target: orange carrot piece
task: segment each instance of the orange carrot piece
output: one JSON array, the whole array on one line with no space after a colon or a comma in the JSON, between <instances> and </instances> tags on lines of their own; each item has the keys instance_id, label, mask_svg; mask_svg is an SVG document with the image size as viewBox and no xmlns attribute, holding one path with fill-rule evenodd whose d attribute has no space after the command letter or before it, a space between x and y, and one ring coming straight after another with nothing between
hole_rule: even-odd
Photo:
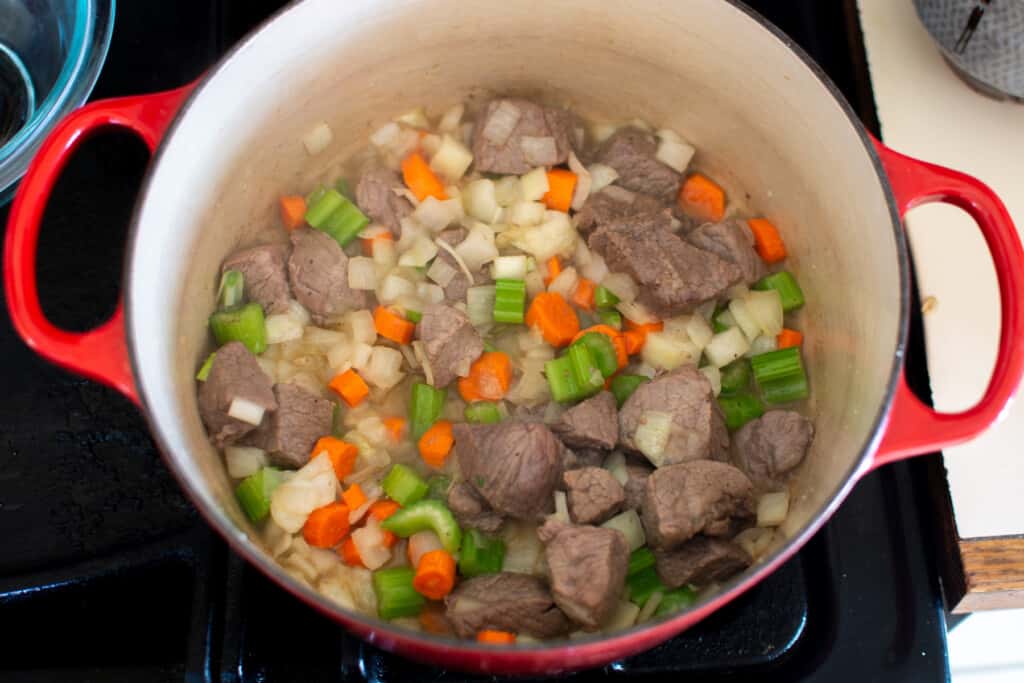
<instances>
[{"instance_id":1,"label":"orange carrot piece","mask_svg":"<svg viewBox=\"0 0 1024 683\"><path fill-rule=\"evenodd\" d=\"M296 195L292 196L282 196L280 199L280 214L283 223L287 230L293 230L302 226L307 207L304 197Z\"/></svg>"},{"instance_id":2,"label":"orange carrot piece","mask_svg":"<svg viewBox=\"0 0 1024 683\"><path fill-rule=\"evenodd\" d=\"M452 424L446 420L438 420L425 432L418 442L418 449L423 460L432 467L441 468L451 451L454 441Z\"/></svg>"},{"instance_id":3,"label":"orange carrot piece","mask_svg":"<svg viewBox=\"0 0 1024 683\"><path fill-rule=\"evenodd\" d=\"M557 348L567 345L579 330L579 322L575 313L560 294L552 292L542 292L533 299L525 317L526 324L531 327L538 327L546 341Z\"/></svg>"},{"instance_id":4,"label":"orange carrot piece","mask_svg":"<svg viewBox=\"0 0 1024 683\"><path fill-rule=\"evenodd\" d=\"M310 546L322 548L330 548L341 542L349 530L349 519L350 509L346 504L335 502L313 510L308 517L302 529L304 538Z\"/></svg>"},{"instance_id":5,"label":"orange carrot piece","mask_svg":"<svg viewBox=\"0 0 1024 683\"><path fill-rule=\"evenodd\" d=\"M354 483L342 493L342 498L345 504L352 510L356 510L366 503L367 497L358 483Z\"/></svg>"},{"instance_id":6,"label":"orange carrot piece","mask_svg":"<svg viewBox=\"0 0 1024 683\"><path fill-rule=\"evenodd\" d=\"M365 566L361 559L357 548L351 536L345 538L339 550L339 552L345 564L356 567L363 567Z\"/></svg>"},{"instance_id":7,"label":"orange carrot piece","mask_svg":"<svg viewBox=\"0 0 1024 683\"><path fill-rule=\"evenodd\" d=\"M409 344L412 340L415 324L401 316L392 310L383 306L377 306L374 313L374 323L378 334L390 340L403 345Z\"/></svg>"},{"instance_id":8,"label":"orange carrot piece","mask_svg":"<svg viewBox=\"0 0 1024 683\"><path fill-rule=\"evenodd\" d=\"M361 238L362 253L366 256L373 256L374 246L380 241L394 241L393 235L389 232L384 232L368 238Z\"/></svg>"},{"instance_id":9,"label":"orange carrot piece","mask_svg":"<svg viewBox=\"0 0 1024 683\"><path fill-rule=\"evenodd\" d=\"M477 635L477 641L482 643L497 644L513 644L517 641L514 633L496 630L482 630Z\"/></svg>"},{"instance_id":10,"label":"orange carrot piece","mask_svg":"<svg viewBox=\"0 0 1024 683\"><path fill-rule=\"evenodd\" d=\"M371 505L369 514L379 521L383 521L399 510L401 506L397 502L389 500L380 500Z\"/></svg>"},{"instance_id":11,"label":"orange carrot piece","mask_svg":"<svg viewBox=\"0 0 1024 683\"><path fill-rule=\"evenodd\" d=\"M405 158L401 164L403 179L406 185L421 202L431 196L439 200L446 200L448 197L441 182L422 155L417 152Z\"/></svg>"},{"instance_id":12,"label":"orange carrot piece","mask_svg":"<svg viewBox=\"0 0 1024 683\"><path fill-rule=\"evenodd\" d=\"M800 331L784 328L778 336L777 334L777 345L779 349L782 349L792 347L797 347L802 344L803 336Z\"/></svg>"},{"instance_id":13,"label":"orange carrot piece","mask_svg":"<svg viewBox=\"0 0 1024 683\"><path fill-rule=\"evenodd\" d=\"M679 190L678 199L680 206L688 213L698 218L709 221L720 221L725 215L725 192L718 184L701 174L695 172L686 179Z\"/></svg>"},{"instance_id":14,"label":"orange carrot piece","mask_svg":"<svg viewBox=\"0 0 1024 683\"><path fill-rule=\"evenodd\" d=\"M570 170L556 168L547 172L549 190L543 195L542 200L550 209L565 212L569 211L577 181L577 175Z\"/></svg>"},{"instance_id":15,"label":"orange carrot piece","mask_svg":"<svg viewBox=\"0 0 1024 683\"><path fill-rule=\"evenodd\" d=\"M387 548L393 547L397 540L397 536L393 532L386 530L381 530L383 536L382 545Z\"/></svg>"},{"instance_id":16,"label":"orange carrot piece","mask_svg":"<svg viewBox=\"0 0 1024 683\"><path fill-rule=\"evenodd\" d=\"M354 407L360 404L369 394L369 388L365 381L353 370L350 369L335 376L328 385L336 393L342 398L349 407Z\"/></svg>"},{"instance_id":17,"label":"orange carrot piece","mask_svg":"<svg viewBox=\"0 0 1024 683\"><path fill-rule=\"evenodd\" d=\"M357 446L332 436L326 436L318 439L311 452L311 457L315 457L322 452L327 452L339 481L351 474L359 451Z\"/></svg>"},{"instance_id":18,"label":"orange carrot piece","mask_svg":"<svg viewBox=\"0 0 1024 683\"><path fill-rule=\"evenodd\" d=\"M545 285L548 285L562 272L561 263L558 256L551 256L546 263L547 270L547 274L544 279Z\"/></svg>"},{"instance_id":19,"label":"orange carrot piece","mask_svg":"<svg viewBox=\"0 0 1024 683\"><path fill-rule=\"evenodd\" d=\"M628 330L623 333L623 338L625 343L627 355L633 355L641 351L644 345L646 339L646 335L638 331L632 330Z\"/></svg>"},{"instance_id":20,"label":"orange carrot piece","mask_svg":"<svg viewBox=\"0 0 1024 683\"><path fill-rule=\"evenodd\" d=\"M444 550L434 550L423 554L416 568L413 580L413 588L422 595L432 600L441 600L452 591L455 583L455 561L451 554Z\"/></svg>"},{"instance_id":21,"label":"orange carrot piece","mask_svg":"<svg viewBox=\"0 0 1024 683\"><path fill-rule=\"evenodd\" d=\"M400 417L389 417L382 420L391 440L396 443L400 442L404 436L406 421Z\"/></svg>"},{"instance_id":22,"label":"orange carrot piece","mask_svg":"<svg viewBox=\"0 0 1024 683\"><path fill-rule=\"evenodd\" d=\"M596 286L594 282L585 278L580 278L575 291L572 297L573 303L584 309L589 311L593 310L594 304L594 295L596 290Z\"/></svg>"},{"instance_id":23,"label":"orange carrot piece","mask_svg":"<svg viewBox=\"0 0 1024 683\"><path fill-rule=\"evenodd\" d=\"M498 352L484 352L470 367L470 372L467 377L458 379L458 387L460 394L465 401L470 402L483 400L494 401L502 399L510 388L513 372L511 361L506 353Z\"/></svg>"},{"instance_id":24,"label":"orange carrot piece","mask_svg":"<svg viewBox=\"0 0 1024 683\"><path fill-rule=\"evenodd\" d=\"M444 615L444 610L438 606L428 604L421 612L419 616L419 622L423 630L428 633L436 635L449 635L452 633L450 625Z\"/></svg>"},{"instance_id":25,"label":"orange carrot piece","mask_svg":"<svg viewBox=\"0 0 1024 683\"><path fill-rule=\"evenodd\" d=\"M589 332L595 332L603 334L609 337L616 352L618 367L620 369L624 368L628 363L628 346L623 333L606 324L597 324L582 330L573 337L572 342L574 342Z\"/></svg>"},{"instance_id":26,"label":"orange carrot piece","mask_svg":"<svg viewBox=\"0 0 1024 683\"><path fill-rule=\"evenodd\" d=\"M749 219L747 223L754 236L756 249L762 260L770 264L784 260L787 255L786 247L776 227L769 221L765 219Z\"/></svg>"}]
</instances>

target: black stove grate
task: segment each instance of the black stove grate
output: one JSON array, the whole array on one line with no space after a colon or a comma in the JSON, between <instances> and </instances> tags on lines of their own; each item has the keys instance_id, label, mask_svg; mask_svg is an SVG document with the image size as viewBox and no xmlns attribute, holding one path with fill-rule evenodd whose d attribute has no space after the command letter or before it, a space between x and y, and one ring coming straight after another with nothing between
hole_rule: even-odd
<instances>
[{"instance_id":1,"label":"black stove grate","mask_svg":"<svg viewBox=\"0 0 1024 683\"><path fill-rule=\"evenodd\" d=\"M284 593L234 555L203 524L164 467L135 408L112 391L72 377L38 359L19 341L5 316L0 321L0 351L5 359L0 417L0 627L5 632L0 680L67 681L467 681L488 679L428 668L387 654L346 634L340 627ZM934 558L923 531L929 516L921 463L894 465L866 478L821 533L767 581L686 633L646 653L600 669L567 676L578 681L660 680L721 681L760 676L775 681L945 681L945 627ZM46 311L57 324L85 330L108 316L117 299L125 229L147 156L143 145L129 136L111 132L86 143L58 184L40 243L40 286ZM94 95L104 97L172 88L196 77L251 27L284 3L274 0L181 0L175 3L120 2L113 46ZM869 125L877 129L853 2L750 2L818 59ZM908 360L912 383L928 391L917 319Z\"/></svg>"}]
</instances>

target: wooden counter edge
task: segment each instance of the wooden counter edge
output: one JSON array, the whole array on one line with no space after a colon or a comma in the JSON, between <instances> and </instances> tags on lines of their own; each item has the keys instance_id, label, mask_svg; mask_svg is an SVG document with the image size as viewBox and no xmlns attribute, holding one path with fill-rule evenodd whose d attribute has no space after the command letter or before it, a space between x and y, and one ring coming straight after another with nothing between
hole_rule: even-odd
<instances>
[{"instance_id":1,"label":"wooden counter edge","mask_svg":"<svg viewBox=\"0 0 1024 683\"><path fill-rule=\"evenodd\" d=\"M958 539L965 590L961 598L950 610L954 613L965 613L984 610L1018 608L1024 608L1024 535Z\"/></svg>"}]
</instances>

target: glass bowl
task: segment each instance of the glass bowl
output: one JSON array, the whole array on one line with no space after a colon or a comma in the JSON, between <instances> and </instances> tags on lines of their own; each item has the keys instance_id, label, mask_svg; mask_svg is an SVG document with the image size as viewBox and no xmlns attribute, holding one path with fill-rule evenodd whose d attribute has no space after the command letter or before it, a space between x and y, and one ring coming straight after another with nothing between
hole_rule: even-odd
<instances>
[{"instance_id":1,"label":"glass bowl","mask_svg":"<svg viewBox=\"0 0 1024 683\"><path fill-rule=\"evenodd\" d=\"M108 50L114 22L115 0L0 0L0 204L8 202L31 159L48 133L66 114L86 101L97 79Z\"/></svg>"}]
</instances>

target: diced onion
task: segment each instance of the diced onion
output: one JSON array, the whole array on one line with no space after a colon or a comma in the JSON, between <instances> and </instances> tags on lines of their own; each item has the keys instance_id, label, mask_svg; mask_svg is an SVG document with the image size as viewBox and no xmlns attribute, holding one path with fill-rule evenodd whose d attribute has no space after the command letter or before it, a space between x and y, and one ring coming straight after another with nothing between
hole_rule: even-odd
<instances>
[{"instance_id":1,"label":"diced onion","mask_svg":"<svg viewBox=\"0 0 1024 683\"><path fill-rule=\"evenodd\" d=\"M623 533L626 538L631 552L645 545L646 541L645 533L639 516L635 510L630 509L615 516L604 522L601 526L605 528L616 529Z\"/></svg>"},{"instance_id":2,"label":"diced onion","mask_svg":"<svg viewBox=\"0 0 1024 683\"><path fill-rule=\"evenodd\" d=\"M477 271L485 264L499 256L499 252L495 244L493 231L487 226L479 223L473 226L465 240L455 247L455 251L465 264L470 271Z\"/></svg>"},{"instance_id":3,"label":"diced onion","mask_svg":"<svg viewBox=\"0 0 1024 683\"><path fill-rule=\"evenodd\" d=\"M373 571L383 566L391 557L391 551L385 544L385 535L379 526L379 522L372 515L363 527L357 528L351 535L354 544L361 560L367 569Z\"/></svg>"},{"instance_id":4,"label":"diced onion","mask_svg":"<svg viewBox=\"0 0 1024 683\"><path fill-rule=\"evenodd\" d=\"M379 416L374 414L369 414L364 417L360 417L356 423L356 430L365 437L368 442L375 446L379 446L383 445L389 441L389 437L387 429Z\"/></svg>"},{"instance_id":5,"label":"diced onion","mask_svg":"<svg viewBox=\"0 0 1024 683\"><path fill-rule=\"evenodd\" d=\"M540 137L528 136L521 136L519 139L519 145L526 163L537 166L553 166L558 160L558 153L556 143L554 138L549 136Z\"/></svg>"},{"instance_id":6,"label":"diced onion","mask_svg":"<svg viewBox=\"0 0 1024 683\"><path fill-rule=\"evenodd\" d=\"M440 303L444 301L444 290L438 285L425 282L417 283L417 294L425 303Z\"/></svg>"},{"instance_id":7,"label":"diced onion","mask_svg":"<svg viewBox=\"0 0 1024 683\"><path fill-rule=\"evenodd\" d=\"M468 288L467 293L467 314L471 322L475 326L487 325L493 322L493 312L496 295L494 285L485 285Z\"/></svg>"},{"instance_id":8,"label":"diced onion","mask_svg":"<svg viewBox=\"0 0 1024 683\"><path fill-rule=\"evenodd\" d=\"M419 362L427 383L432 386L434 385L434 380L432 368L425 352L423 342L419 340L415 340L412 344L413 351Z\"/></svg>"},{"instance_id":9,"label":"diced onion","mask_svg":"<svg viewBox=\"0 0 1024 683\"><path fill-rule=\"evenodd\" d=\"M546 211L544 222L534 227L517 226L504 231L497 237L501 246L510 245L530 254L539 262L544 262L556 255L567 257L573 253L578 235L567 214L559 212Z\"/></svg>"},{"instance_id":10,"label":"diced onion","mask_svg":"<svg viewBox=\"0 0 1024 683\"><path fill-rule=\"evenodd\" d=\"M622 300L616 307L626 319L638 324L645 324L658 322L659 318L645 306L636 301L628 301Z\"/></svg>"},{"instance_id":11,"label":"diced onion","mask_svg":"<svg viewBox=\"0 0 1024 683\"><path fill-rule=\"evenodd\" d=\"M604 164L594 163L587 167L588 172L591 178L590 194L594 194L611 185L619 176L617 171L613 168Z\"/></svg>"},{"instance_id":12,"label":"diced onion","mask_svg":"<svg viewBox=\"0 0 1024 683\"><path fill-rule=\"evenodd\" d=\"M603 142L616 132L619 127L615 124L604 122L599 122L590 126L591 135L595 142L599 144Z\"/></svg>"},{"instance_id":13,"label":"diced onion","mask_svg":"<svg viewBox=\"0 0 1024 683\"><path fill-rule=\"evenodd\" d=\"M609 471L619 484L624 486L628 483L629 477L625 457L621 452L612 452L605 460L603 464L604 468Z\"/></svg>"},{"instance_id":14,"label":"diced onion","mask_svg":"<svg viewBox=\"0 0 1024 683\"><path fill-rule=\"evenodd\" d=\"M489 142L497 146L504 146L520 121L522 113L519 107L507 100L502 100L487 119L482 131L482 136Z\"/></svg>"},{"instance_id":15,"label":"diced onion","mask_svg":"<svg viewBox=\"0 0 1024 683\"><path fill-rule=\"evenodd\" d=\"M711 365L707 365L699 369L708 379L712 387L714 397L718 397L721 392L721 373L718 367Z\"/></svg>"},{"instance_id":16,"label":"diced onion","mask_svg":"<svg viewBox=\"0 0 1024 683\"><path fill-rule=\"evenodd\" d=\"M699 349L703 350L713 337L714 331L705 318L698 314L689 317L686 327L686 331L690 339Z\"/></svg>"},{"instance_id":17,"label":"diced onion","mask_svg":"<svg viewBox=\"0 0 1024 683\"><path fill-rule=\"evenodd\" d=\"M368 344L363 343L359 343L353 346L351 354L351 366L357 370L361 371L366 367L370 360L372 353L373 347Z\"/></svg>"},{"instance_id":18,"label":"diced onion","mask_svg":"<svg viewBox=\"0 0 1024 683\"><path fill-rule=\"evenodd\" d=\"M571 208L576 211L581 209L589 196L591 191L592 181L590 174L586 167L579 161L574 152L570 151L568 158L568 162L569 168L576 174L577 179L571 204Z\"/></svg>"},{"instance_id":19,"label":"diced onion","mask_svg":"<svg viewBox=\"0 0 1024 683\"><path fill-rule=\"evenodd\" d=\"M393 122L389 122L370 135L370 142L375 146L381 148L389 148L393 146L401 133L401 129L399 125Z\"/></svg>"},{"instance_id":20,"label":"diced onion","mask_svg":"<svg viewBox=\"0 0 1024 683\"><path fill-rule=\"evenodd\" d=\"M780 296L778 291L774 290L758 291L754 290L749 292L744 301L751 316L758 324L762 333L773 338L783 330L783 310Z\"/></svg>"},{"instance_id":21,"label":"diced onion","mask_svg":"<svg viewBox=\"0 0 1024 683\"><path fill-rule=\"evenodd\" d=\"M266 452L260 448L237 446L226 446L224 450L225 461L229 475L235 479L242 479L254 474L268 464Z\"/></svg>"},{"instance_id":22,"label":"diced onion","mask_svg":"<svg viewBox=\"0 0 1024 683\"><path fill-rule=\"evenodd\" d=\"M311 511L335 501L337 478L331 461L327 453L323 452L312 458L308 463L298 470L292 478L278 486L271 495L270 514L276 524L289 533L296 533L301 529Z\"/></svg>"},{"instance_id":23,"label":"diced onion","mask_svg":"<svg viewBox=\"0 0 1024 683\"><path fill-rule=\"evenodd\" d=\"M549 185L547 176L547 172L543 167L539 167L532 170L520 177L520 193L522 198L528 201L539 201L549 191Z\"/></svg>"},{"instance_id":24,"label":"diced onion","mask_svg":"<svg viewBox=\"0 0 1024 683\"><path fill-rule=\"evenodd\" d=\"M658 411L646 411L640 417L639 424L633 436L633 441L639 451L645 455L655 466L660 466L663 462L663 455L672 432L672 414Z\"/></svg>"},{"instance_id":25,"label":"diced onion","mask_svg":"<svg viewBox=\"0 0 1024 683\"><path fill-rule=\"evenodd\" d=\"M481 178L471 182L465 187L462 197L463 204L466 214L486 223L492 223L496 221L499 209L495 192L495 184L491 179Z\"/></svg>"},{"instance_id":26,"label":"diced onion","mask_svg":"<svg viewBox=\"0 0 1024 683\"><path fill-rule=\"evenodd\" d=\"M422 556L429 552L443 549L443 546L436 533L430 530L425 530L414 533L408 538L407 554L411 567L417 567Z\"/></svg>"},{"instance_id":27,"label":"diced onion","mask_svg":"<svg viewBox=\"0 0 1024 683\"><path fill-rule=\"evenodd\" d=\"M454 248L444 240L437 238L436 243L439 248L444 250L449 253L456 262L469 282L474 282L474 277L473 275L462 258Z\"/></svg>"},{"instance_id":28,"label":"diced onion","mask_svg":"<svg viewBox=\"0 0 1024 683\"><path fill-rule=\"evenodd\" d=\"M464 104L458 103L447 110L442 116L438 125L438 131L450 133L457 130L461 121L465 109Z\"/></svg>"},{"instance_id":29,"label":"diced onion","mask_svg":"<svg viewBox=\"0 0 1024 683\"><path fill-rule=\"evenodd\" d=\"M423 267L433 259L437 254L438 248L432 239L422 236L416 239L408 250L401 254L398 264L401 266L418 267Z\"/></svg>"},{"instance_id":30,"label":"diced onion","mask_svg":"<svg viewBox=\"0 0 1024 683\"><path fill-rule=\"evenodd\" d=\"M696 151L692 146L683 142L662 138L658 146L656 153L656 159L679 173L685 172Z\"/></svg>"},{"instance_id":31,"label":"diced onion","mask_svg":"<svg viewBox=\"0 0 1024 683\"><path fill-rule=\"evenodd\" d=\"M450 182L455 182L461 179L473 161L473 156L469 149L458 140L451 135L446 134L441 137L440 145L430 161L430 166Z\"/></svg>"},{"instance_id":32,"label":"diced onion","mask_svg":"<svg viewBox=\"0 0 1024 683\"><path fill-rule=\"evenodd\" d=\"M665 331L648 333L641 354L644 362L660 369L671 370L686 364L698 362L701 351L693 343L684 337Z\"/></svg>"},{"instance_id":33,"label":"diced onion","mask_svg":"<svg viewBox=\"0 0 1024 683\"><path fill-rule=\"evenodd\" d=\"M350 312L346 318L346 330L353 343L358 343L371 344L376 340L377 334L375 325L372 313L366 309L359 309L361 310Z\"/></svg>"},{"instance_id":34,"label":"diced onion","mask_svg":"<svg viewBox=\"0 0 1024 683\"><path fill-rule=\"evenodd\" d=\"M352 346L346 341L333 346L327 350L326 354L329 367L336 373L343 372L351 366L352 352Z\"/></svg>"},{"instance_id":35,"label":"diced onion","mask_svg":"<svg viewBox=\"0 0 1024 683\"><path fill-rule=\"evenodd\" d=\"M521 280L525 278L527 271L527 257L524 255L515 255L511 256L500 256L495 259L492 264L492 277L495 279L508 279Z\"/></svg>"},{"instance_id":36,"label":"diced onion","mask_svg":"<svg viewBox=\"0 0 1024 683\"><path fill-rule=\"evenodd\" d=\"M528 297L532 298L546 289L543 276L538 270L534 270L527 273L525 280L526 288Z\"/></svg>"},{"instance_id":37,"label":"diced onion","mask_svg":"<svg viewBox=\"0 0 1024 683\"><path fill-rule=\"evenodd\" d=\"M548 291L559 294L567 301L571 300L574 293L579 282L579 278L575 268L571 266L563 269L555 279L549 284Z\"/></svg>"},{"instance_id":38,"label":"diced onion","mask_svg":"<svg viewBox=\"0 0 1024 683\"><path fill-rule=\"evenodd\" d=\"M397 248L393 240L379 240L373 243L373 250L372 258L375 264L385 269L389 269L393 267L397 264Z\"/></svg>"},{"instance_id":39,"label":"diced onion","mask_svg":"<svg viewBox=\"0 0 1024 683\"><path fill-rule=\"evenodd\" d=\"M566 492L561 491L554 491L554 499L555 509L554 518L565 523L572 523L569 515Z\"/></svg>"},{"instance_id":40,"label":"diced onion","mask_svg":"<svg viewBox=\"0 0 1024 683\"><path fill-rule=\"evenodd\" d=\"M540 559L543 548L536 532L536 525L517 522L507 523L503 537L506 544L506 551L502 567L502 571L534 574Z\"/></svg>"},{"instance_id":41,"label":"diced onion","mask_svg":"<svg viewBox=\"0 0 1024 683\"><path fill-rule=\"evenodd\" d=\"M772 527L780 525L785 519L788 513L789 503L789 493L785 491L765 493L759 498L757 508L757 526L762 527Z\"/></svg>"},{"instance_id":42,"label":"diced onion","mask_svg":"<svg viewBox=\"0 0 1024 683\"><path fill-rule=\"evenodd\" d=\"M435 259L427 271L425 276L441 287L447 287L458 272L452 266L442 259Z\"/></svg>"},{"instance_id":43,"label":"diced onion","mask_svg":"<svg viewBox=\"0 0 1024 683\"><path fill-rule=\"evenodd\" d=\"M772 528L752 527L742 531L734 537L733 541L747 552L752 558L756 559L763 555L771 545L774 539L776 533Z\"/></svg>"},{"instance_id":44,"label":"diced onion","mask_svg":"<svg viewBox=\"0 0 1024 683\"><path fill-rule=\"evenodd\" d=\"M664 595L663 591L654 591L644 604L637 616L636 623L641 624L649 620L654 614L657 608L660 604Z\"/></svg>"},{"instance_id":45,"label":"diced onion","mask_svg":"<svg viewBox=\"0 0 1024 683\"><path fill-rule=\"evenodd\" d=\"M627 274L623 273L611 273L601 280L600 284L613 293L622 302L631 302L635 300L638 294L638 287L634 280Z\"/></svg>"},{"instance_id":46,"label":"diced onion","mask_svg":"<svg viewBox=\"0 0 1024 683\"><path fill-rule=\"evenodd\" d=\"M395 301L400 297L404 295L411 295L415 293L415 286L408 280L394 273L387 276L381 284L378 294L378 298L381 303L391 303Z\"/></svg>"},{"instance_id":47,"label":"diced onion","mask_svg":"<svg viewBox=\"0 0 1024 683\"><path fill-rule=\"evenodd\" d=\"M506 218L506 222L520 226L531 226L540 224L544 219L546 209L545 205L539 202L527 201L518 201L510 206Z\"/></svg>"},{"instance_id":48,"label":"diced onion","mask_svg":"<svg viewBox=\"0 0 1024 683\"><path fill-rule=\"evenodd\" d=\"M372 505L377 502L378 498L368 498L362 505L350 511L349 518L349 524L354 525L358 524L369 510Z\"/></svg>"},{"instance_id":49,"label":"diced onion","mask_svg":"<svg viewBox=\"0 0 1024 683\"><path fill-rule=\"evenodd\" d=\"M301 338L303 334L303 326L301 322L296 320L293 316L287 313L270 315L265 319L266 341L270 345L283 343L289 341Z\"/></svg>"},{"instance_id":50,"label":"diced onion","mask_svg":"<svg viewBox=\"0 0 1024 683\"><path fill-rule=\"evenodd\" d=\"M742 330L747 339L752 340L760 334L761 330L760 326L749 310L745 301L738 298L730 301L728 308L740 329Z\"/></svg>"},{"instance_id":51,"label":"diced onion","mask_svg":"<svg viewBox=\"0 0 1024 683\"><path fill-rule=\"evenodd\" d=\"M641 608L634 603L627 600L620 600L610 613L601 626L601 630L606 633L617 632L630 627L635 624Z\"/></svg>"},{"instance_id":52,"label":"diced onion","mask_svg":"<svg viewBox=\"0 0 1024 683\"><path fill-rule=\"evenodd\" d=\"M609 275L609 270L603 257L595 252L591 252L589 261L580 267L580 273L586 278L594 282L601 282ZM583 244L583 239L578 241Z\"/></svg>"},{"instance_id":53,"label":"diced onion","mask_svg":"<svg viewBox=\"0 0 1024 683\"><path fill-rule=\"evenodd\" d=\"M346 341L346 336L343 332L311 326L307 326L304 332L303 343L314 346L321 350L325 350L335 345Z\"/></svg>"},{"instance_id":54,"label":"diced onion","mask_svg":"<svg viewBox=\"0 0 1024 683\"><path fill-rule=\"evenodd\" d=\"M348 267L348 284L351 289L358 290L372 291L376 289L377 283L376 267L372 258L358 256L349 258Z\"/></svg>"},{"instance_id":55,"label":"diced onion","mask_svg":"<svg viewBox=\"0 0 1024 683\"><path fill-rule=\"evenodd\" d=\"M435 233L441 231L449 225L461 218L463 214L461 202L457 199L450 199L442 201L430 196L423 200L412 213L412 217L428 230Z\"/></svg>"},{"instance_id":56,"label":"diced onion","mask_svg":"<svg viewBox=\"0 0 1024 683\"><path fill-rule=\"evenodd\" d=\"M331 129L326 122L321 121L316 124L303 136L302 141L307 152L311 155L316 155L325 150L330 144L333 138Z\"/></svg>"},{"instance_id":57,"label":"diced onion","mask_svg":"<svg viewBox=\"0 0 1024 683\"><path fill-rule=\"evenodd\" d=\"M736 327L732 327L722 332L714 335L703 351L712 365L720 368L743 356L750 349L750 344L741 330Z\"/></svg>"},{"instance_id":58,"label":"diced onion","mask_svg":"<svg viewBox=\"0 0 1024 683\"><path fill-rule=\"evenodd\" d=\"M395 118L395 121L415 128L427 129L430 125L425 113L422 107L416 107L416 108Z\"/></svg>"},{"instance_id":59,"label":"diced onion","mask_svg":"<svg viewBox=\"0 0 1024 683\"><path fill-rule=\"evenodd\" d=\"M370 383L385 390L394 386L405 376L401 371L403 359L402 353L393 348L381 346L374 346L370 358L362 373L364 378Z\"/></svg>"},{"instance_id":60,"label":"diced onion","mask_svg":"<svg viewBox=\"0 0 1024 683\"><path fill-rule=\"evenodd\" d=\"M227 412L228 416L255 426L260 425L266 410L261 406L244 398L236 397L231 402Z\"/></svg>"},{"instance_id":61,"label":"diced onion","mask_svg":"<svg viewBox=\"0 0 1024 683\"><path fill-rule=\"evenodd\" d=\"M441 136L434 134L426 134L421 137L420 145L423 151L431 158L435 156L440 148L441 144Z\"/></svg>"},{"instance_id":62,"label":"diced onion","mask_svg":"<svg viewBox=\"0 0 1024 683\"><path fill-rule=\"evenodd\" d=\"M750 342L750 347L745 356L750 357L773 351L777 349L777 338L773 336L762 335L757 337Z\"/></svg>"},{"instance_id":63,"label":"diced onion","mask_svg":"<svg viewBox=\"0 0 1024 683\"><path fill-rule=\"evenodd\" d=\"M495 196L499 205L503 207L508 207L520 200L520 181L518 177L513 175L509 175L500 177L495 183Z\"/></svg>"}]
</instances>

